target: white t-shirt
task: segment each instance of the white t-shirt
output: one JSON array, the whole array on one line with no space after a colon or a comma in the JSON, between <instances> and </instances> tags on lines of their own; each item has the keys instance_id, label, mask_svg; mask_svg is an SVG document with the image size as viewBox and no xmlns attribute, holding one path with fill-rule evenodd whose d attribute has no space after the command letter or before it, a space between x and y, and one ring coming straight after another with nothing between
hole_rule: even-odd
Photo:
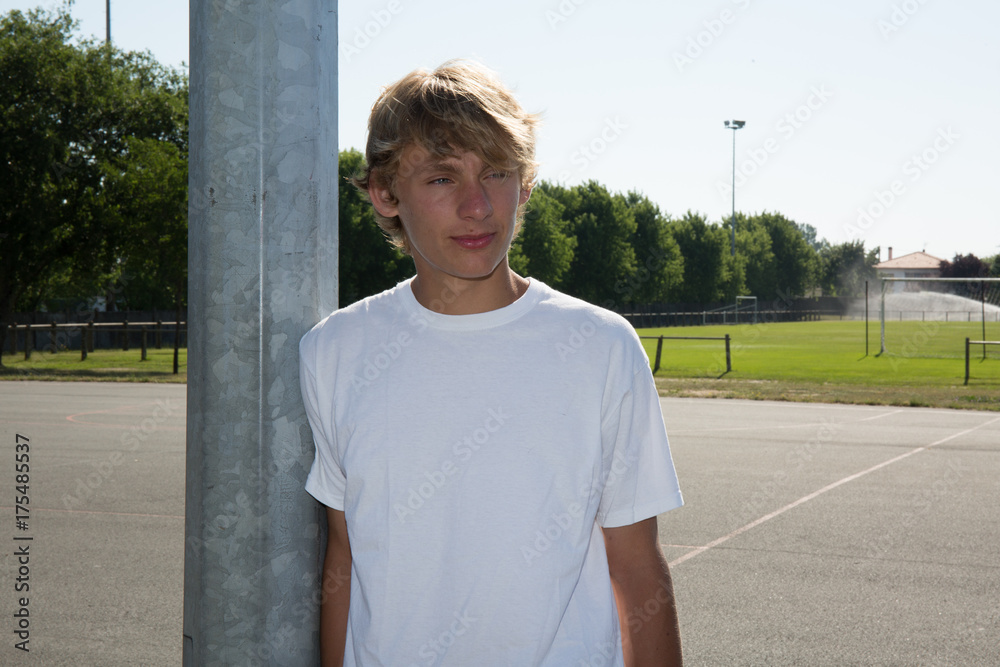
<instances>
[{"instance_id":1,"label":"white t-shirt","mask_svg":"<svg viewBox=\"0 0 1000 667\"><path fill-rule=\"evenodd\" d=\"M531 281L525 295L506 308L479 314L449 317L424 308L414 299L409 281L331 314L301 340L302 388L317 452L305 489L323 504L345 512L353 559L346 665L402 667L413 665L622 665L621 641L601 528L628 525L682 505L656 392L646 356L632 327L619 316Z\"/></svg>"}]
</instances>

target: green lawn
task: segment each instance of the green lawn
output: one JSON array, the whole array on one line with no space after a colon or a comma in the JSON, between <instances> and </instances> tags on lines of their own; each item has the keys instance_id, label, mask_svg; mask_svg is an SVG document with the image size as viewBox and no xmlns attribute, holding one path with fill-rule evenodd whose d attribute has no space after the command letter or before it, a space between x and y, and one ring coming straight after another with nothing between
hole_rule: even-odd
<instances>
[{"instance_id":1,"label":"green lawn","mask_svg":"<svg viewBox=\"0 0 1000 667\"><path fill-rule=\"evenodd\" d=\"M678 395L700 395L797 400L1000 409L1000 348L990 347L987 361L981 361L982 347L973 349L970 384L964 387L964 339L970 333L968 324L907 322L897 323L895 338L889 338L889 354L879 355L879 324L870 324L869 355L865 355L865 325L863 321L823 321L813 322L647 329L639 329L640 336L722 336L728 333L731 338L732 372L726 373L723 341L664 340L657 381L662 393ZM642 340L651 361L655 360L657 340ZM969 337L981 338L981 330Z\"/></svg>"},{"instance_id":2,"label":"green lawn","mask_svg":"<svg viewBox=\"0 0 1000 667\"><path fill-rule=\"evenodd\" d=\"M141 351L136 347L127 352L116 350L96 350L88 355L87 361L80 361L80 351L61 351L57 353L34 351L29 361L25 361L23 352L13 355L6 353L2 356L3 365L0 369L0 380L122 381L186 383L186 363L187 349L179 349L179 375L173 375L173 349L148 349L146 361L141 361Z\"/></svg>"},{"instance_id":3,"label":"green lawn","mask_svg":"<svg viewBox=\"0 0 1000 667\"><path fill-rule=\"evenodd\" d=\"M981 361L982 347L974 349L969 386L964 385L964 337L981 338L965 324L897 323L889 338L889 354L879 355L879 324L870 324L869 355L865 355L865 326L862 321L829 321L650 329L639 329L640 336L731 336L732 372L726 373L723 341L665 340L656 381L662 395L830 402L1000 410L1000 345L990 348L989 360ZM78 351L35 352L27 363L21 355L4 354L0 379L186 382L186 348L180 351L180 375L172 374L172 350L149 350L147 362L140 361L140 351L95 351L82 363ZM657 340L642 340L652 363L655 358ZM991 340L1000 340L1000 331L986 333Z\"/></svg>"}]
</instances>

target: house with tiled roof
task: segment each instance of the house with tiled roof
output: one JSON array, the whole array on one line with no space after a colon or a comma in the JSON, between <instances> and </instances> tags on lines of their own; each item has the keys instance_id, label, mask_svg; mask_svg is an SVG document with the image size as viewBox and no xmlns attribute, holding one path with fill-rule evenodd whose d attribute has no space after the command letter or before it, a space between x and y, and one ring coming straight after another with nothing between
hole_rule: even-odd
<instances>
[{"instance_id":1,"label":"house with tiled roof","mask_svg":"<svg viewBox=\"0 0 1000 667\"><path fill-rule=\"evenodd\" d=\"M941 276L940 267L942 259L931 255L923 251L910 253L893 259L893 252L891 246L888 250L888 259L875 265L875 270L880 278L937 278ZM892 291L896 292L909 291L918 291L922 288L920 283L915 282L911 283L894 283Z\"/></svg>"}]
</instances>

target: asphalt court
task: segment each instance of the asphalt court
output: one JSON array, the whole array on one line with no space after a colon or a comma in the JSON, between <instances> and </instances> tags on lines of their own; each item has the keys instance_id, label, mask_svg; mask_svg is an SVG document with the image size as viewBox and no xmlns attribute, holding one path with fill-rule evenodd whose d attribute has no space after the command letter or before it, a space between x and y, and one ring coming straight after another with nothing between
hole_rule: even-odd
<instances>
[{"instance_id":1,"label":"asphalt court","mask_svg":"<svg viewBox=\"0 0 1000 667\"><path fill-rule=\"evenodd\" d=\"M697 399L661 400L686 506L660 517L661 540L672 567L687 665L997 665L1000 655L1000 414L987 412ZM15 546L14 537L30 536L30 653L14 649L19 594L13 591L17 570L13 547L1 550L0 615L10 627L1 628L0 665L180 665L182 621L185 387L178 385L0 382L0 477L13 487L17 434L30 438L30 507L28 531L17 530L12 487L0 495L0 540Z\"/></svg>"}]
</instances>

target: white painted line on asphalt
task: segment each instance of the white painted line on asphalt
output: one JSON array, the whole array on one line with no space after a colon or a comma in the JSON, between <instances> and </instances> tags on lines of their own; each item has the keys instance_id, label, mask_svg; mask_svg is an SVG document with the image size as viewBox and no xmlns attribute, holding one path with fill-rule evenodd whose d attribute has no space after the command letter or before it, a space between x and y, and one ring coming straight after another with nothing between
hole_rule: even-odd
<instances>
[{"instance_id":1,"label":"white painted line on asphalt","mask_svg":"<svg viewBox=\"0 0 1000 667\"><path fill-rule=\"evenodd\" d=\"M988 421L948 436L928 445L919 447L897 456L859 472L845 477L753 521L707 544L677 558L669 563L670 568L676 566L768 521L835 488L923 451L967 434L989 425L1000 421L1000 416Z\"/></svg>"},{"instance_id":2,"label":"white painted line on asphalt","mask_svg":"<svg viewBox=\"0 0 1000 667\"><path fill-rule=\"evenodd\" d=\"M695 429L680 429L672 430L668 429L668 435L672 437L678 435L702 434L712 432L727 432L772 430L797 429L815 427L829 426L832 422L811 422L807 423L775 425L772 423L763 423L759 425L751 426L725 427L715 427Z\"/></svg>"},{"instance_id":3,"label":"white painted line on asphalt","mask_svg":"<svg viewBox=\"0 0 1000 667\"><path fill-rule=\"evenodd\" d=\"M879 414L859 420L860 422L864 422L879 419L884 417L889 416L903 412L904 411L900 409L896 410Z\"/></svg>"},{"instance_id":4,"label":"white painted line on asphalt","mask_svg":"<svg viewBox=\"0 0 1000 667\"><path fill-rule=\"evenodd\" d=\"M117 516L128 516L152 518L184 519L184 516L141 513L134 513L101 511L77 510L45 508L36 508L32 511L39 512L82 514L108 515ZM15 509L12 507L0 506L0 510Z\"/></svg>"}]
</instances>

